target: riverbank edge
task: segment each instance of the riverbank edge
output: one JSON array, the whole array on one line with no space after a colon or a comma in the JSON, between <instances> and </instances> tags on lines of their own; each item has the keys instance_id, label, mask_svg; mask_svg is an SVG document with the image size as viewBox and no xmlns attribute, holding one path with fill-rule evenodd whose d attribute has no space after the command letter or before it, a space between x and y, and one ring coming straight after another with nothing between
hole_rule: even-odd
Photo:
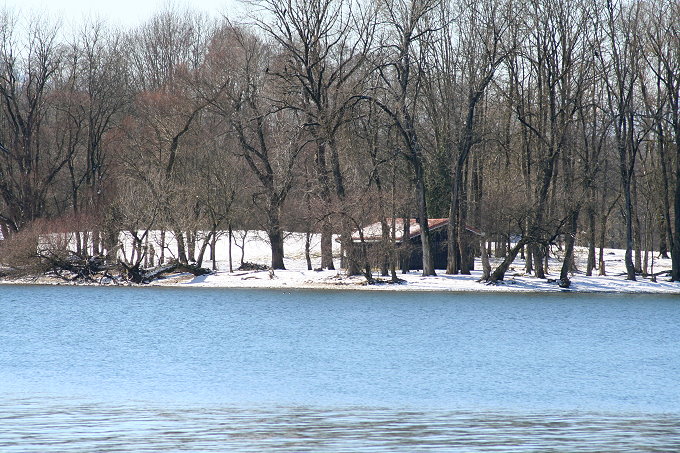
<instances>
[{"instance_id":1,"label":"riverbank edge","mask_svg":"<svg viewBox=\"0 0 680 453\"><path fill-rule=\"evenodd\" d=\"M0 286L48 286L120 288L157 288L202 289L296 291L344 291L348 292L359 291L391 293L396 292L462 294L489 294L493 293L539 295L562 294L568 293L581 294L641 295L680 296L680 282L673 283L674 288L645 289L641 288L625 289L626 281L622 280L618 288L597 289L580 287L576 283L570 288L561 288L555 283L527 277L534 284L551 285L544 288L528 287L522 282L508 280L494 284L486 284L470 279L464 281L465 287L434 285L428 287L423 285L423 280L436 277L421 277L418 285L411 282L395 283L379 283L370 285L357 279L347 278L336 283L314 282L269 281L265 283L226 282L210 283L195 282L194 276L189 274L177 274L145 284L125 283L104 283L80 281L68 281L46 276L35 276L19 278L0 278ZM479 286L475 288L470 288L471 282Z\"/></svg>"}]
</instances>

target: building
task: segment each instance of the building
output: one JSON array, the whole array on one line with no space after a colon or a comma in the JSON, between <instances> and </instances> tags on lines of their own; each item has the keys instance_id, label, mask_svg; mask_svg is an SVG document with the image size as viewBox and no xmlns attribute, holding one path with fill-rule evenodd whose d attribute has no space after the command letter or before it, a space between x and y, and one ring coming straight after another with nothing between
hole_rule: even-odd
<instances>
[{"instance_id":1,"label":"building","mask_svg":"<svg viewBox=\"0 0 680 453\"><path fill-rule=\"evenodd\" d=\"M393 222L391 218L386 220L389 231L388 242L394 241L399 252L402 267L407 259L409 270L422 269L422 259L421 228L416 219L408 219L408 223L405 223L403 218L395 218ZM358 245L364 243L372 266L379 267L381 262L384 261L387 252L383 238L383 230L381 221L367 226L360 231L355 231L352 236L353 243ZM447 265L448 251L448 232L449 218L439 218L437 219L428 219L428 224L430 231L435 269L445 269ZM475 238L482 236L481 231L468 225L465 231ZM408 230L406 240L404 231ZM394 222L394 231L391 229Z\"/></svg>"}]
</instances>

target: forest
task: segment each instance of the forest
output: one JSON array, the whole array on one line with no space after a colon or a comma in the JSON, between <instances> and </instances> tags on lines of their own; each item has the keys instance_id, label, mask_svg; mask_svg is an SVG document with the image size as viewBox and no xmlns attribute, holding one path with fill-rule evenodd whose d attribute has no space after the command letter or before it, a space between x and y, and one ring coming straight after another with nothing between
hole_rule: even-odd
<instances>
[{"instance_id":1,"label":"forest","mask_svg":"<svg viewBox=\"0 0 680 453\"><path fill-rule=\"evenodd\" d=\"M283 238L290 231L321 235L321 268L334 269L333 244L337 237L348 257L342 266L351 274L365 271L366 260L351 234L381 221L386 268L398 269L393 219L417 219L421 229L422 275L435 275L428 218L448 218L447 274L469 273L475 256L504 258L491 270L485 260L484 280L499 281L518 254L525 256L526 272L545 279L545 262L557 246L563 250L562 279L568 287L575 245L589 248L586 275L605 274L603 248L625 248L627 280L650 274L650 256L672 256L671 280L680 282L680 1L666 0L244 0L247 14L211 16L170 5L137 27L125 30L93 18L68 28L58 19L0 8L0 261L8 270L31 269L71 257L114 263L132 271L173 260L201 265L219 236L241 228L265 230L271 248L273 269L284 268ZM176 256L154 256L148 240L159 230L162 251L171 237L177 244ZM74 233L75 244L40 248L45 236ZM123 236L135 243L132 253L121 253ZM484 233L479 241L464 232L469 225Z\"/></svg>"}]
</instances>

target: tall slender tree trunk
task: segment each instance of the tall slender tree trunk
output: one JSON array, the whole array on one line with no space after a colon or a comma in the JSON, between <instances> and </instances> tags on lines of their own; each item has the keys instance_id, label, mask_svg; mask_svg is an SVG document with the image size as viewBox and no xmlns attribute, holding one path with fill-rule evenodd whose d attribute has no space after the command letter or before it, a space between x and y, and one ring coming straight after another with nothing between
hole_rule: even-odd
<instances>
[{"instance_id":1,"label":"tall slender tree trunk","mask_svg":"<svg viewBox=\"0 0 680 453\"><path fill-rule=\"evenodd\" d=\"M211 232L212 234L211 239L210 254L210 258L212 262L212 270L217 270L216 259L217 236L217 225L213 224L212 227Z\"/></svg>"},{"instance_id":2,"label":"tall slender tree trunk","mask_svg":"<svg viewBox=\"0 0 680 453\"><path fill-rule=\"evenodd\" d=\"M533 271L533 251L532 247L534 247L530 244L528 245L522 249L522 253L524 253L526 248L525 267L525 274L530 275Z\"/></svg>"},{"instance_id":3,"label":"tall slender tree trunk","mask_svg":"<svg viewBox=\"0 0 680 453\"><path fill-rule=\"evenodd\" d=\"M568 230L566 235L564 260L562 266L560 274L560 286L565 288L569 287L571 283L569 277L574 261L574 249L578 223L579 209L575 209L570 212L568 223Z\"/></svg>"},{"instance_id":4,"label":"tall slender tree trunk","mask_svg":"<svg viewBox=\"0 0 680 453\"><path fill-rule=\"evenodd\" d=\"M463 175L463 180L461 185L460 196L459 213L457 226L458 232L458 241L459 245L458 249L460 256L459 262L460 264L460 273L469 276L474 265L474 256L473 247L470 235L467 230L468 207L467 178ZM464 175L467 175L467 163L466 161Z\"/></svg>"},{"instance_id":5,"label":"tall slender tree trunk","mask_svg":"<svg viewBox=\"0 0 680 453\"><path fill-rule=\"evenodd\" d=\"M588 255L586 272L586 276L592 276L594 270L596 265L596 229L595 214L593 209L590 206L588 209Z\"/></svg>"},{"instance_id":6,"label":"tall slender tree trunk","mask_svg":"<svg viewBox=\"0 0 680 453\"><path fill-rule=\"evenodd\" d=\"M659 257L667 259L671 257L668 254L669 250L668 243L668 239L666 225L666 221L662 213L658 218L657 226L659 234L659 240L658 244L659 252Z\"/></svg>"},{"instance_id":7,"label":"tall slender tree trunk","mask_svg":"<svg viewBox=\"0 0 680 453\"><path fill-rule=\"evenodd\" d=\"M146 252L144 255L144 267L147 268L149 267L149 252L148 254L149 247L148 234L145 238L144 243L144 249Z\"/></svg>"},{"instance_id":8,"label":"tall slender tree trunk","mask_svg":"<svg viewBox=\"0 0 680 453\"><path fill-rule=\"evenodd\" d=\"M416 171L417 178L416 183L417 206L418 210L420 229L421 244L423 256L422 260L422 276L432 276L436 275L434 264L430 231L427 212L426 191L424 179L424 172L422 167L422 163L418 163Z\"/></svg>"},{"instance_id":9,"label":"tall slender tree trunk","mask_svg":"<svg viewBox=\"0 0 680 453\"><path fill-rule=\"evenodd\" d=\"M163 228L160 233L160 249L159 265L163 265L165 262L166 237L166 232Z\"/></svg>"},{"instance_id":10,"label":"tall slender tree trunk","mask_svg":"<svg viewBox=\"0 0 680 453\"><path fill-rule=\"evenodd\" d=\"M671 281L675 282L680 281L680 138L677 134L680 134L680 128L676 129L676 145L677 149L676 166L675 173L677 174L674 195L674 221L673 244L671 255L672 260Z\"/></svg>"},{"instance_id":11,"label":"tall slender tree trunk","mask_svg":"<svg viewBox=\"0 0 680 453\"><path fill-rule=\"evenodd\" d=\"M674 209L674 230L672 234L672 247L671 256L672 260L671 281L677 282L680 281L680 98L676 89L673 99L673 115L675 138L676 155L675 164L675 172Z\"/></svg>"},{"instance_id":12,"label":"tall slender tree trunk","mask_svg":"<svg viewBox=\"0 0 680 453\"><path fill-rule=\"evenodd\" d=\"M401 266L402 274L407 274L410 270L410 262L411 258L410 241L410 219L408 215L403 216L403 229L401 245Z\"/></svg>"},{"instance_id":13,"label":"tall slender tree trunk","mask_svg":"<svg viewBox=\"0 0 680 453\"><path fill-rule=\"evenodd\" d=\"M311 258L310 249L310 245L311 233L308 228L308 230L305 234L305 258L307 266L307 270L312 270L313 268Z\"/></svg>"},{"instance_id":14,"label":"tall slender tree trunk","mask_svg":"<svg viewBox=\"0 0 680 453\"><path fill-rule=\"evenodd\" d=\"M633 250L634 246L633 235L633 211L631 183L632 173L628 170L629 162L627 156L627 150L625 144L619 142L620 166L624 196L624 207L625 227L626 239L625 262L627 276L627 280L636 281L635 271L635 267L633 259Z\"/></svg>"},{"instance_id":15,"label":"tall slender tree trunk","mask_svg":"<svg viewBox=\"0 0 680 453\"><path fill-rule=\"evenodd\" d=\"M446 274L458 274L460 267L460 253L458 236L459 232L458 228L459 196L457 178L453 183L451 199L451 203L449 211L449 219L447 229L448 234L447 255L447 265Z\"/></svg>"},{"instance_id":16,"label":"tall slender tree trunk","mask_svg":"<svg viewBox=\"0 0 680 453\"><path fill-rule=\"evenodd\" d=\"M482 242L481 251L482 271L482 275L480 279L482 281L488 281L490 277L491 273L491 267L489 259L486 240L484 239Z\"/></svg>"},{"instance_id":17,"label":"tall slender tree trunk","mask_svg":"<svg viewBox=\"0 0 680 453\"><path fill-rule=\"evenodd\" d=\"M634 266L636 274L642 273L642 237L641 224L639 214L639 207L637 185L637 181L635 177L633 177L631 183L632 209L633 229L634 251Z\"/></svg>"},{"instance_id":18,"label":"tall slender tree trunk","mask_svg":"<svg viewBox=\"0 0 680 453\"><path fill-rule=\"evenodd\" d=\"M321 235L321 268L324 269L334 270L332 243L333 239L332 237L333 231L330 219L332 200L326 160L326 144L317 138L318 143L316 148L315 161L317 176L320 186L320 197L327 211L322 222Z\"/></svg>"},{"instance_id":19,"label":"tall slender tree trunk","mask_svg":"<svg viewBox=\"0 0 680 453\"><path fill-rule=\"evenodd\" d=\"M186 238L187 236L187 257L188 261L192 262L196 262L196 251L197 231L187 231Z\"/></svg>"},{"instance_id":20,"label":"tall slender tree trunk","mask_svg":"<svg viewBox=\"0 0 680 453\"><path fill-rule=\"evenodd\" d=\"M228 252L229 272L233 274L233 260L232 253L233 235L233 231L231 223L229 223L228 228Z\"/></svg>"},{"instance_id":21,"label":"tall slender tree trunk","mask_svg":"<svg viewBox=\"0 0 680 453\"><path fill-rule=\"evenodd\" d=\"M599 243L599 247L598 266L599 270L598 275L601 276L606 276L606 269L604 257L604 253L606 234L607 216L603 214L601 217L600 234Z\"/></svg>"}]
</instances>

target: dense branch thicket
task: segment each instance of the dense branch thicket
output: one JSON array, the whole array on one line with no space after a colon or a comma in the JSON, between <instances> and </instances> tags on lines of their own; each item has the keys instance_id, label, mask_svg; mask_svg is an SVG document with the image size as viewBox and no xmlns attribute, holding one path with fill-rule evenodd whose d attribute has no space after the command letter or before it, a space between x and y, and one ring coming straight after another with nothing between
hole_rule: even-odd
<instances>
[{"instance_id":1,"label":"dense branch thicket","mask_svg":"<svg viewBox=\"0 0 680 453\"><path fill-rule=\"evenodd\" d=\"M272 268L284 268L283 231L321 232L323 268L333 268L332 233L338 234L345 251L344 269L370 274L370 263L351 239L351 232L378 221L382 226L384 276L399 265L392 232L396 218L417 219L422 225L423 275L435 274L427 218L449 218L447 273L470 273L473 256L485 256L485 280L500 281L517 254L525 256L526 272L545 278L547 258L555 246L564 248L561 284L569 285L575 244L589 248L587 275L604 271L603 248L626 248L627 279L649 274L648 254L672 255L672 280L680 282L680 3L674 0L378 0L254 0L247 2L252 20L237 24L231 18L211 19L189 10L165 9L134 30L115 30L100 22L86 22L70 34L49 20L0 10L0 230L3 240L2 265L19 267L11 243L34 244L25 238L36 222L53 227L48 233L73 233L68 248L88 266L122 262L126 269L154 268L171 260L200 266L224 230L257 228L266 231L272 247ZM488 270L492 242L501 265ZM468 225L484 232L483 242L465 232Z\"/></svg>"}]
</instances>

